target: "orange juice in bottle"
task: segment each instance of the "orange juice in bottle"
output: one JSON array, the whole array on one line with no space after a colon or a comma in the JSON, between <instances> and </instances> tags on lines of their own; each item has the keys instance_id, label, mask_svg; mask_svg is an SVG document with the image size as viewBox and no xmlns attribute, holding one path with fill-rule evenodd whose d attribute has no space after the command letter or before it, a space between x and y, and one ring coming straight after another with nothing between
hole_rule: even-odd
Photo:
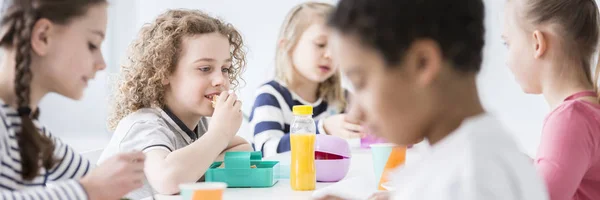
<instances>
[{"instance_id":1,"label":"orange juice in bottle","mask_svg":"<svg viewBox=\"0 0 600 200\"><path fill-rule=\"evenodd\" d=\"M312 118L313 110L312 106L293 106L293 112L295 116L290 128L291 157L290 174L290 183L293 190L303 191L315 189L316 181L315 154L314 150L316 135L316 126L314 121Z\"/></svg>"}]
</instances>

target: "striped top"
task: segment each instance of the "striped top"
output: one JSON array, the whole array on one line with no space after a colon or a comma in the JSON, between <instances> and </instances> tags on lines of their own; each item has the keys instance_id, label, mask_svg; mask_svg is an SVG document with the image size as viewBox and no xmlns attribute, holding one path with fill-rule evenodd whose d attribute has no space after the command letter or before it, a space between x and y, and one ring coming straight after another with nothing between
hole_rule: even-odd
<instances>
[{"instance_id":1,"label":"striped top","mask_svg":"<svg viewBox=\"0 0 600 200\"><path fill-rule=\"evenodd\" d=\"M290 151L290 139L289 135L290 129L290 125L294 118L292 110L293 106L298 105L308 105L313 106L313 117L317 126L317 134L321 133L325 133L323 126L322 120L333 115L339 114L342 112L337 105L329 104L321 98L313 103L309 103L291 91L284 85L277 81L271 81L259 87L255 100L250 117L250 124L253 128L255 149L263 152L263 156L266 157L279 153Z\"/></svg>"},{"instance_id":2,"label":"striped top","mask_svg":"<svg viewBox=\"0 0 600 200\"><path fill-rule=\"evenodd\" d=\"M89 199L82 185L77 181L92 169L90 162L79 154L75 153L71 148L49 132L34 119L34 123L38 129L40 134L44 134L54 141L56 146L54 154L55 158L60 160L56 166L48 171L41 167L38 177L30 181L23 180L20 173L21 169L21 159L19 151L19 147L15 133L21 129L21 121L16 110L10 107L0 100L0 117L2 121L0 127L0 199L9 200L31 199L36 200L59 199L70 200Z\"/></svg>"}]
</instances>

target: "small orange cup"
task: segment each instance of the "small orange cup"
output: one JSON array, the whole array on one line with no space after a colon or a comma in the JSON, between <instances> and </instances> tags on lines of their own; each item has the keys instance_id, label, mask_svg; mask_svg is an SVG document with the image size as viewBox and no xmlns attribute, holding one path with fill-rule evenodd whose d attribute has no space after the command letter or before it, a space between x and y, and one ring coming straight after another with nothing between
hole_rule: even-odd
<instances>
[{"instance_id":1,"label":"small orange cup","mask_svg":"<svg viewBox=\"0 0 600 200\"><path fill-rule=\"evenodd\" d=\"M378 184L378 190L386 190L382 185L387 182L389 181L389 173L401 165L405 163L406 157L406 149L408 148L401 146L397 146L392 149L392 150L387 161L385 166L381 177Z\"/></svg>"},{"instance_id":2,"label":"small orange cup","mask_svg":"<svg viewBox=\"0 0 600 200\"><path fill-rule=\"evenodd\" d=\"M183 200L222 200L224 191L227 187L227 183L213 182L205 182L201 183L197 183L183 184L179 185L180 190L181 194Z\"/></svg>"}]
</instances>

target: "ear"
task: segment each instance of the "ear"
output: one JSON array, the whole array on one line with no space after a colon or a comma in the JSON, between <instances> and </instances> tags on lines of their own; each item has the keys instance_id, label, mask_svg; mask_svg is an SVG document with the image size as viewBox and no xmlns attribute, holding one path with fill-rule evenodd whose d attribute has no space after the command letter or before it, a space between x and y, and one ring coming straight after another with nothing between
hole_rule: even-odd
<instances>
[{"instance_id":1,"label":"ear","mask_svg":"<svg viewBox=\"0 0 600 200\"><path fill-rule=\"evenodd\" d=\"M39 55L42 56L46 55L50 50L50 39L55 28L51 21L47 20L49 19L41 18L43 19L40 19L34 24L31 35L31 44L33 52L34 52Z\"/></svg>"},{"instance_id":2,"label":"ear","mask_svg":"<svg viewBox=\"0 0 600 200\"><path fill-rule=\"evenodd\" d=\"M547 45L548 45L547 39L544 34L540 31L539 30L535 30L532 35L533 39L534 57L537 59L541 58L545 53L547 49Z\"/></svg>"},{"instance_id":3,"label":"ear","mask_svg":"<svg viewBox=\"0 0 600 200\"><path fill-rule=\"evenodd\" d=\"M168 85L170 82L169 78L171 77L169 76L167 77L160 82L164 85Z\"/></svg>"},{"instance_id":4,"label":"ear","mask_svg":"<svg viewBox=\"0 0 600 200\"><path fill-rule=\"evenodd\" d=\"M439 75L440 71L442 70L443 58L441 51L439 47L438 43L432 40L416 40L411 46L407 52L405 59L405 66L403 66L411 76L416 78L417 84L424 86L430 85Z\"/></svg>"}]
</instances>

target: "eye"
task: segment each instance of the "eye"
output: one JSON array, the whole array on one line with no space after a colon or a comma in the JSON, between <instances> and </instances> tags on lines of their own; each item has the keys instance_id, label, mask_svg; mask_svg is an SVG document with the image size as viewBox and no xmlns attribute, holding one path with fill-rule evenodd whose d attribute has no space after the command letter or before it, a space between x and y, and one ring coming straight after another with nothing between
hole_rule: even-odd
<instances>
[{"instance_id":1,"label":"eye","mask_svg":"<svg viewBox=\"0 0 600 200\"><path fill-rule=\"evenodd\" d=\"M90 51L94 51L98 49L98 46L95 45L90 42L88 42L88 49L89 47Z\"/></svg>"},{"instance_id":2,"label":"eye","mask_svg":"<svg viewBox=\"0 0 600 200\"><path fill-rule=\"evenodd\" d=\"M229 74L233 73L233 70L229 67L224 67L223 69L222 67L222 72L225 73Z\"/></svg>"},{"instance_id":3,"label":"eye","mask_svg":"<svg viewBox=\"0 0 600 200\"><path fill-rule=\"evenodd\" d=\"M358 91L364 88L364 79L360 78L352 78L354 79L350 79L350 81L352 85L353 88L357 91Z\"/></svg>"},{"instance_id":4,"label":"eye","mask_svg":"<svg viewBox=\"0 0 600 200\"><path fill-rule=\"evenodd\" d=\"M200 67L197 69L203 72L207 72L211 71L211 67L209 66L204 66Z\"/></svg>"},{"instance_id":5,"label":"eye","mask_svg":"<svg viewBox=\"0 0 600 200\"><path fill-rule=\"evenodd\" d=\"M326 46L326 44L324 43L317 43L316 45L320 48L325 48Z\"/></svg>"},{"instance_id":6,"label":"eye","mask_svg":"<svg viewBox=\"0 0 600 200\"><path fill-rule=\"evenodd\" d=\"M364 86L364 84L360 83L353 83L353 86L355 90L362 90Z\"/></svg>"}]
</instances>

